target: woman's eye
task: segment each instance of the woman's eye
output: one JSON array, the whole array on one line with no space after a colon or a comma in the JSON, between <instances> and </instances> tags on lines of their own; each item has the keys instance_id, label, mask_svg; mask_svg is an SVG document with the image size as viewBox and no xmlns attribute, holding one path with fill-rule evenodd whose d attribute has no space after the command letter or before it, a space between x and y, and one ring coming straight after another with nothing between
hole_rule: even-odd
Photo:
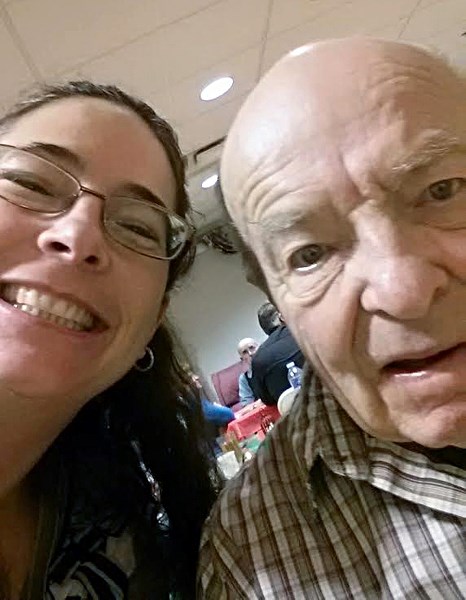
<instances>
[{"instance_id":1,"label":"woman's eye","mask_svg":"<svg viewBox=\"0 0 466 600\"><path fill-rule=\"evenodd\" d=\"M452 178L450 179L440 180L430 185L423 194L427 200L442 201L448 200L455 196L463 185L465 180L460 178Z\"/></svg>"},{"instance_id":2,"label":"woman's eye","mask_svg":"<svg viewBox=\"0 0 466 600\"><path fill-rule=\"evenodd\" d=\"M124 228L133 233L139 236L156 241L158 241L159 236L155 231L146 226L134 223L124 223Z\"/></svg>"},{"instance_id":3,"label":"woman's eye","mask_svg":"<svg viewBox=\"0 0 466 600\"><path fill-rule=\"evenodd\" d=\"M292 254L289 260L290 265L292 269L300 272L312 270L318 266L318 265L327 254L328 250L325 246L314 244L309 245L301 248Z\"/></svg>"},{"instance_id":4,"label":"woman's eye","mask_svg":"<svg viewBox=\"0 0 466 600\"><path fill-rule=\"evenodd\" d=\"M50 186L46 187L38 178L33 175L26 174L9 171L4 171L2 174L2 178L11 182L17 185L26 190L44 195L45 196L49 196L53 195L49 188Z\"/></svg>"}]
</instances>

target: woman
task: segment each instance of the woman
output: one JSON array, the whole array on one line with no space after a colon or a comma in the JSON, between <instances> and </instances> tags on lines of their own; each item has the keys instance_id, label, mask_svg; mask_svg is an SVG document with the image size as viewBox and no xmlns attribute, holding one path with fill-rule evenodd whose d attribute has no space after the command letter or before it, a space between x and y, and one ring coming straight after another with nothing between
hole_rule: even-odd
<instances>
[{"instance_id":1,"label":"woman","mask_svg":"<svg viewBox=\"0 0 466 600\"><path fill-rule=\"evenodd\" d=\"M181 399L190 397L190 383L176 360L170 334L163 322L169 290L190 265L192 253L183 161L172 128L143 103L110 86L73 82L43 89L0 119L0 599L191 597L200 529L216 494L218 481L200 433L203 425L200 408Z\"/></svg>"}]
</instances>

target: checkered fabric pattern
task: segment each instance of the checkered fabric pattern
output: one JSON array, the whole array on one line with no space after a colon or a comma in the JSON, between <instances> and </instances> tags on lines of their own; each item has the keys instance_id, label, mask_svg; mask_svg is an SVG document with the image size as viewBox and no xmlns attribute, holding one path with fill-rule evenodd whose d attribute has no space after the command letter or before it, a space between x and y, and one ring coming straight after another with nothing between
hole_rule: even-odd
<instances>
[{"instance_id":1,"label":"checkered fabric pattern","mask_svg":"<svg viewBox=\"0 0 466 600\"><path fill-rule=\"evenodd\" d=\"M225 489L206 524L201 549L198 582L198 596L209 600L310 599L396 599L457 600L466 598L466 470L435 462L422 452L410 450L401 445L378 440L364 433L339 406L328 390L315 377L305 382L303 394L295 403L290 414L277 424L256 456Z\"/></svg>"}]
</instances>

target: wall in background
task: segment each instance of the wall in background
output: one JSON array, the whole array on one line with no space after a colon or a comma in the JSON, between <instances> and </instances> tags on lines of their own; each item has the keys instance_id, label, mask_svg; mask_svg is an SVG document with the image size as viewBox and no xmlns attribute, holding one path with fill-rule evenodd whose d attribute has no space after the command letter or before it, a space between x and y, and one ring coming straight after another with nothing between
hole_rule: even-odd
<instances>
[{"instance_id":1,"label":"wall in background","mask_svg":"<svg viewBox=\"0 0 466 600\"><path fill-rule=\"evenodd\" d=\"M238 361L237 344L242 337L252 337L261 342L266 338L257 321L257 308L267 300L264 294L246 281L239 255L225 255L213 249L208 249L198 255L189 278L182 283L181 290L173 294L171 302L171 316L184 343L206 378L210 379L210 374Z\"/></svg>"}]
</instances>

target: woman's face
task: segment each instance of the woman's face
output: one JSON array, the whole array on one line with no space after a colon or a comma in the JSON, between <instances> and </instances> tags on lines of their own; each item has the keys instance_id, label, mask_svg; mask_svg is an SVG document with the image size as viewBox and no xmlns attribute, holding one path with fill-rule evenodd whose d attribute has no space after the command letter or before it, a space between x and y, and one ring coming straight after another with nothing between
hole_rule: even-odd
<instances>
[{"instance_id":1,"label":"woman's face","mask_svg":"<svg viewBox=\"0 0 466 600\"><path fill-rule=\"evenodd\" d=\"M68 212L54 217L16 207L0 197L0 389L38 398L58 398L83 403L119 379L144 353L145 346L156 330L163 312L168 269L166 262L143 256L120 245L107 236L102 224L103 200L84 191ZM136 195L151 193L160 198L169 209L175 209L175 181L164 149L146 124L134 113L103 100L79 97L55 101L22 117L0 135L0 143L23 147L35 145L34 152L48 159L74 175L85 186L104 195L135 196L135 185L141 190ZM66 315L67 320L44 318L23 311L25 305L51 313ZM87 331L70 328L70 319L91 329Z\"/></svg>"}]
</instances>

